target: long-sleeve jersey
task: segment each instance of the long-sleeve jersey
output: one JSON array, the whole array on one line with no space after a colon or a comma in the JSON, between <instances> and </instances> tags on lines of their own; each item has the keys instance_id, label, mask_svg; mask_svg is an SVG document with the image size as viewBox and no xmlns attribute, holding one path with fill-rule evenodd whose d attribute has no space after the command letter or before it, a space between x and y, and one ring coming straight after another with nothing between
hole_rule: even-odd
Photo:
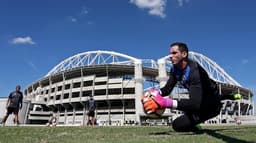
<instances>
[{"instance_id":1,"label":"long-sleeve jersey","mask_svg":"<svg viewBox=\"0 0 256 143\"><path fill-rule=\"evenodd\" d=\"M191 112L206 113L212 109L213 110L220 105L220 97L218 91L218 87L214 81L210 79L207 73L197 62L188 59L188 63L185 69L183 70L182 71L175 67L172 68L170 72L169 78L166 84L162 89L161 87L162 96L166 96L170 94L176 84L183 87L187 89L189 93L189 99L181 99L177 101L177 109L186 112Z\"/></svg>"}]
</instances>

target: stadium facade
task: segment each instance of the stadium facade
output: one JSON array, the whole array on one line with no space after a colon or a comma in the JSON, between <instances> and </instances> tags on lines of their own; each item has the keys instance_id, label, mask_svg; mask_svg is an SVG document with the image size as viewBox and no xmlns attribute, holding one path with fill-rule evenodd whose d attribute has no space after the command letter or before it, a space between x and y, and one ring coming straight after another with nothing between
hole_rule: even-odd
<instances>
[{"instance_id":1,"label":"stadium facade","mask_svg":"<svg viewBox=\"0 0 256 143\"><path fill-rule=\"evenodd\" d=\"M167 56L159 59L155 61L151 59L139 59L123 54L111 51L89 51L72 56L62 61L51 70L43 77L27 86L24 91L24 99L26 105L22 113L24 123L29 124L45 124L52 115L56 114L59 125L85 125L87 121L87 109L86 104L90 95L94 97L97 106L96 113L97 123L100 125L129 125L150 123L159 124L166 124L171 123L172 119L181 114L181 111L171 110L166 110L161 119L150 119L144 114L140 100L141 96L146 88L160 86L164 85L168 78L168 72L172 65ZM205 123L231 123L240 117L254 116L254 104L252 99L253 94L250 90L243 87L231 77L220 67L213 61L199 53L190 52L189 58L198 61L208 73L212 79L216 81L220 88L220 93L226 94L238 92L242 95L242 99L237 101L223 101L223 108L218 116ZM185 89L177 87L169 96L177 99L184 98L189 98Z\"/></svg>"}]
</instances>

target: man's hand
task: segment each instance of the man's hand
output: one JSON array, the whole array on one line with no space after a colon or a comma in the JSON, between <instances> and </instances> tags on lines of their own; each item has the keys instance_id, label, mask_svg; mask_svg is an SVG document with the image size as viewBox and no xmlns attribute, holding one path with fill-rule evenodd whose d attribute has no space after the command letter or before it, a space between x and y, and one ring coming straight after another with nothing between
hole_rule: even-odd
<instances>
[{"instance_id":1,"label":"man's hand","mask_svg":"<svg viewBox=\"0 0 256 143\"><path fill-rule=\"evenodd\" d=\"M157 109L170 108L173 106L173 100L170 98L166 98L162 97L159 90L155 89L151 89L149 90L143 95L141 100L143 105L144 111L147 113L151 113L156 111Z\"/></svg>"},{"instance_id":2,"label":"man's hand","mask_svg":"<svg viewBox=\"0 0 256 143\"><path fill-rule=\"evenodd\" d=\"M149 97L147 100L144 100L143 107L145 112L148 114L157 111L155 110L162 108L153 100L154 99Z\"/></svg>"}]
</instances>

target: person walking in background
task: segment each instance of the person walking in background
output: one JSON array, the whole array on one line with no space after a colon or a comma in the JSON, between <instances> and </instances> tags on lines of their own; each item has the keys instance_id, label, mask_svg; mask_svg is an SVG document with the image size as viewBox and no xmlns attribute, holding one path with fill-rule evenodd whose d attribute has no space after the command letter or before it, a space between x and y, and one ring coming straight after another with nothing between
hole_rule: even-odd
<instances>
[{"instance_id":1,"label":"person walking in background","mask_svg":"<svg viewBox=\"0 0 256 143\"><path fill-rule=\"evenodd\" d=\"M96 107L95 100L94 100L92 95L91 95L87 103L88 113L87 112L88 118L87 126L88 125L94 126L96 121L95 118L95 109Z\"/></svg>"},{"instance_id":2,"label":"person walking in background","mask_svg":"<svg viewBox=\"0 0 256 143\"><path fill-rule=\"evenodd\" d=\"M56 110L49 119L47 123L46 124L47 127L52 127L57 126L57 116L56 118L57 114L56 116Z\"/></svg>"},{"instance_id":3,"label":"person walking in background","mask_svg":"<svg viewBox=\"0 0 256 143\"><path fill-rule=\"evenodd\" d=\"M2 121L2 126L5 126L5 123L9 115L13 113L14 115L14 123L17 125L19 125L19 120L18 115L19 111L22 107L23 93L19 90L21 89L20 85L17 85L15 91L11 92L8 98L6 105L7 112Z\"/></svg>"}]
</instances>

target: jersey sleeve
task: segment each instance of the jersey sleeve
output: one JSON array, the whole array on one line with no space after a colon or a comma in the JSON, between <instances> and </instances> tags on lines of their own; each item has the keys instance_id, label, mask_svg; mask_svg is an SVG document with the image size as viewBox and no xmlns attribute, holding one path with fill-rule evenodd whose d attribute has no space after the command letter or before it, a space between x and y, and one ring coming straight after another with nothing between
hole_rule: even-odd
<instances>
[{"instance_id":1,"label":"jersey sleeve","mask_svg":"<svg viewBox=\"0 0 256 143\"><path fill-rule=\"evenodd\" d=\"M10 100L12 97L12 92L11 92L8 97Z\"/></svg>"},{"instance_id":2,"label":"jersey sleeve","mask_svg":"<svg viewBox=\"0 0 256 143\"><path fill-rule=\"evenodd\" d=\"M161 88L160 91L161 89L161 94L162 96L166 96L170 94L172 91L174 87L177 82L177 80L174 75L173 70L171 70L170 73L169 78L167 82L164 87Z\"/></svg>"}]
</instances>

